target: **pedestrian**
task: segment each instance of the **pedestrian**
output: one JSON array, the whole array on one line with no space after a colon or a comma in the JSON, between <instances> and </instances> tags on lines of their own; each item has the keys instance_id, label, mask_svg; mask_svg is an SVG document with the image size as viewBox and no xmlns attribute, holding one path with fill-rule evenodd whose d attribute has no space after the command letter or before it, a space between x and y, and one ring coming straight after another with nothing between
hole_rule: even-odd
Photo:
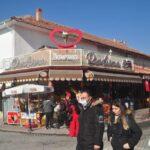
<instances>
[{"instance_id":1,"label":"pedestrian","mask_svg":"<svg viewBox=\"0 0 150 150\"><path fill-rule=\"evenodd\" d=\"M71 119L72 116L70 114L69 109L70 111L71 101L70 103L71 99L71 95L72 96L70 91L66 91L65 93L65 97L63 101L64 105L64 122L67 128L69 128L70 122L72 118Z\"/></svg>"},{"instance_id":2,"label":"pedestrian","mask_svg":"<svg viewBox=\"0 0 150 150\"><path fill-rule=\"evenodd\" d=\"M80 100L78 101L80 106L79 122L79 132L77 138L77 145L76 150L102 150L103 148L103 141L104 123L104 118L102 109L101 105L92 106L92 98L88 90L83 90L81 94Z\"/></svg>"},{"instance_id":3,"label":"pedestrian","mask_svg":"<svg viewBox=\"0 0 150 150\"><path fill-rule=\"evenodd\" d=\"M77 137L79 129L79 120L78 122L79 113L78 102L74 96L73 98L70 102L69 111L70 120L69 125L69 136L73 137Z\"/></svg>"},{"instance_id":4,"label":"pedestrian","mask_svg":"<svg viewBox=\"0 0 150 150\"><path fill-rule=\"evenodd\" d=\"M49 123L51 128L52 126L53 128L53 114L55 105L54 101L54 97L53 97L52 93L49 93L47 99L43 101L43 111L46 116L46 122L45 126L47 130L49 127Z\"/></svg>"},{"instance_id":5,"label":"pedestrian","mask_svg":"<svg viewBox=\"0 0 150 150\"><path fill-rule=\"evenodd\" d=\"M112 112L109 118L107 134L108 134L108 140L110 141L113 148L113 150L123 150L127 149L130 150L134 150L135 145L138 143L142 134L142 132L141 130L135 121L131 113L131 110L129 113L129 108L126 112L126 107L123 105L118 101L114 101L112 105Z\"/></svg>"}]
</instances>

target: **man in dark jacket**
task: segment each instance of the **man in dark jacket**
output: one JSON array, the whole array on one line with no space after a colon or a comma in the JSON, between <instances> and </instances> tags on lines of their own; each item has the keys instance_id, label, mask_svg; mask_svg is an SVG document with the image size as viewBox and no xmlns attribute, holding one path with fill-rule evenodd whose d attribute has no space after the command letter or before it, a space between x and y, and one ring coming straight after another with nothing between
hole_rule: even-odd
<instances>
[{"instance_id":1,"label":"man in dark jacket","mask_svg":"<svg viewBox=\"0 0 150 150\"><path fill-rule=\"evenodd\" d=\"M46 129L50 128L49 127L49 123L50 123L50 127L52 127L53 121L53 114L55 105L54 100L54 99L53 95L49 94L48 97L48 99L43 101L43 111L46 116Z\"/></svg>"},{"instance_id":2,"label":"man in dark jacket","mask_svg":"<svg viewBox=\"0 0 150 150\"><path fill-rule=\"evenodd\" d=\"M102 108L100 105L95 106L91 106L92 100L90 95L88 91L87 90L83 91L81 95L81 98L78 103L82 105L80 114L79 119L79 131L77 139L77 146L76 150L102 150L103 146L103 140L104 124L104 120Z\"/></svg>"}]
</instances>

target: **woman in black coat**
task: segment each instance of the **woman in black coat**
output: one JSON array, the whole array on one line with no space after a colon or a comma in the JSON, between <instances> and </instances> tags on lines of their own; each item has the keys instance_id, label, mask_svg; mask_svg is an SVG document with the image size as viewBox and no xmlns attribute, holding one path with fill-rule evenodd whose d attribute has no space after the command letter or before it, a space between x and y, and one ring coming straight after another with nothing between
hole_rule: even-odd
<instances>
[{"instance_id":1,"label":"woman in black coat","mask_svg":"<svg viewBox=\"0 0 150 150\"><path fill-rule=\"evenodd\" d=\"M112 113L110 116L109 120L107 133L108 135L108 140L110 141L113 148L113 150L134 150L135 145L138 143L142 135L142 132L138 125L136 123L131 113L127 113L127 111L123 105L119 102L118 101L114 101L112 105Z\"/></svg>"}]
</instances>

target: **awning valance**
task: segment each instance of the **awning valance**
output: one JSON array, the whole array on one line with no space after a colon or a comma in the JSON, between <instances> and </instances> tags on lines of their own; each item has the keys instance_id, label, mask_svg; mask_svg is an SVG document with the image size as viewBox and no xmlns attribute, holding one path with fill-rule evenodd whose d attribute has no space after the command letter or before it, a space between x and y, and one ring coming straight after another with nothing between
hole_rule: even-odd
<instances>
[{"instance_id":1,"label":"awning valance","mask_svg":"<svg viewBox=\"0 0 150 150\"><path fill-rule=\"evenodd\" d=\"M49 73L49 80L52 80L50 81L54 80L58 81L59 80L63 81L67 80L68 81L72 80L73 81L77 81L75 80L81 81L83 77L83 71L81 70L50 70Z\"/></svg>"},{"instance_id":2,"label":"awning valance","mask_svg":"<svg viewBox=\"0 0 150 150\"><path fill-rule=\"evenodd\" d=\"M100 81L106 81L115 82L119 82L134 83L142 83L142 78L140 76L136 75L128 75L124 74L110 73L101 72L91 71L87 71L85 74L86 77L88 81L93 81L91 80Z\"/></svg>"},{"instance_id":3,"label":"awning valance","mask_svg":"<svg viewBox=\"0 0 150 150\"><path fill-rule=\"evenodd\" d=\"M150 74L146 74L148 75L143 75L143 79L146 80L150 80Z\"/></svg>"},{"instance_id":4,"label":"awning valance","mask_svg":"<svg viewBox=\"0 0 150 150\"><path fill-rule=\"evenodd\" d=\"M42 71L38 71L28 72L12 74L4 75L0 75L0 83L11 83L15 81L16 82L29 82L41 80L48 80L48 79L52 81L52 80L56 80L56 81L60 80L63 81L65 80L70 81L70 80L74 81L78 80L76 81L81 81L83 77L83 71L81 70L49 70L49 75L44 74L47 72ZM40 76L45 75L42 77Z\"/></svg>"},{"instance_id":5,"label":"awning valance","mask_svg":"<svg viewBox=\"0 0 150 150\"><path fill-rule=\"evenodd\" d=\"M32 71L34 72L30 72L18 73L14 74L0 75L0 83L9 83L7 82L11 83L15 81L16 82L22 82L33 81L37 81L40 73L42 72L40 71Z\"/></svg>"}]
</instances>

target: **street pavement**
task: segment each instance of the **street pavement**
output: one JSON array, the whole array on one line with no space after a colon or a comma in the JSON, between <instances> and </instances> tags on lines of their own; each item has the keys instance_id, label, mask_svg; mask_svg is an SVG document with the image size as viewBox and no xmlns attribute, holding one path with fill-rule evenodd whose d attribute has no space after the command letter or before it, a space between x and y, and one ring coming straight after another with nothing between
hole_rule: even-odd
<instances>
[{"instance_id":1,"label":"street pavement","mask_svg":"<svg viewBox=\"0 0 150 150\"><path fill-rule=\"evenodd\" d=\"M30 134L14 132L0 131L0 150L75 150L76 144L76 138L72 138L67 136L49 135L34 134ZM139 143L136 147L135 150L149 150L150 148L150 127L145 127L141 130L143 130L143 135ZM112 150L112 149L109 143L107 142L106 133L104 135L104 150ZM149 142L149 147L148 145Z\"/></svg>"}]
</instances>

